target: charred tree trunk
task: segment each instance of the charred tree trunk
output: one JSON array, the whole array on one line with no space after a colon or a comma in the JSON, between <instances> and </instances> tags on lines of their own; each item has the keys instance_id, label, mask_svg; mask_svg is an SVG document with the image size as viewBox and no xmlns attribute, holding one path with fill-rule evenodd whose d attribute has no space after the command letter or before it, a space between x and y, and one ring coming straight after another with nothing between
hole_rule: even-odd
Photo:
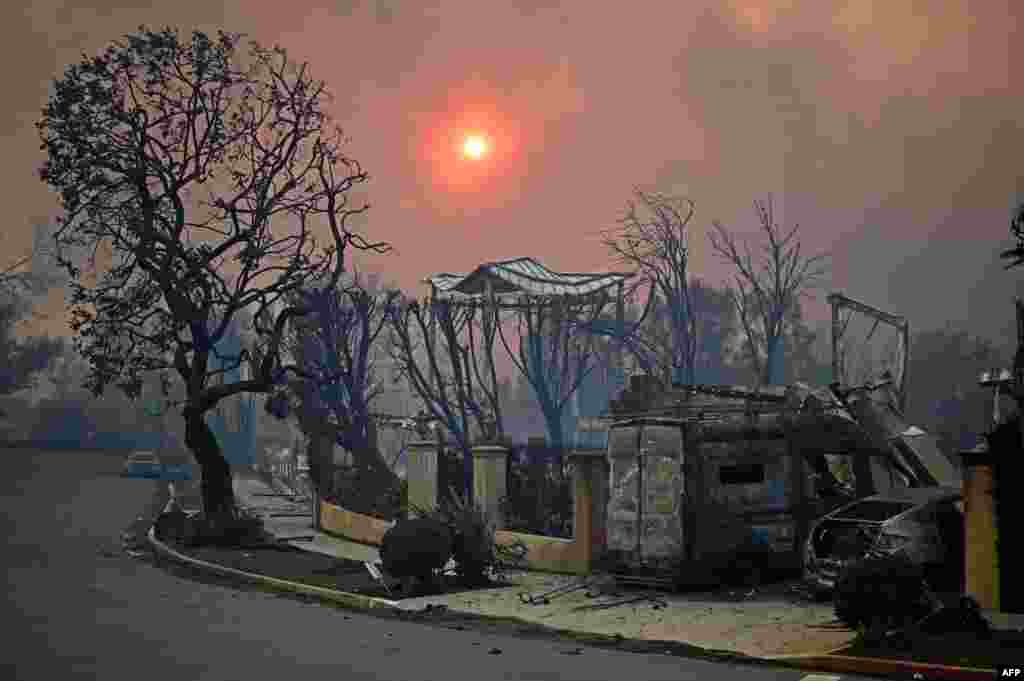
<instances>
[{"instance_id":1,"label":"charred tree trunk","mask_svg":"<svg viewBox=\"0 0 1024 681\"><path fill-rule=\"evenodd\" d=\"M334 470L333 451L338 439L339 427L329 424L327 414L307 414L300 416L300 427L309 439L307 451L311 477L321 496L329 496L335 492L333 474ZM347 438L354 465L362 484L368 489L375 489L382 492L399 485L398 477L382 458L375 444L375 432L369 428L368 434L350 433Z\"/></svg>"},{"instance_id":2,"label":"charred tree trunk","mask_svg":"<svg viewBox=\"0 0 1024 681\"><path fill-rule=\"evenodd\" d=\"M310 434L307 449L307 459L309 467L310 478L318 497L330 496L333 492L333 440L328 433Z\"/></svg>"},{"instance_id":3,"label":"charred tree trunk","mask_svg":"<svg viewBox=\"0 0 1024 681\"><path fill-rule=\"evenodd\" d=\"M381 455L377 446L375 428L369 423L365 429L355 427L350 430L348 437L355 466L375 481L385 482L389 485L398 485L398 477L386 463Z\"/></svg>"},{"instance_id":4,"label":"charred tree trunk","mask_svg":"<svg viewBox=\"0 0 1024 681\"><path fill-rule=\"evenodd\" d=\"M552 447L559 448L563 446L565 439L565 415L563 410L559 410L556 406L549 401L541 401L542 411L548 436L548 441Z\"/></svg>"},{"instance_id":5,"label":"charred tree trunk","mask_svg":"<svg viewBox=\"0 0 1024 681\"><path fill-rule=\"evenodd\" d=\"M366 447L361 447L352 452L356 467L367 484L382 492L393 488L397 488L400 483L398 476L384 461L377 450Z\"/></svg>"},{"instance_id":6,"label":"charred tree trunk","mask_svg":"<svg viewBox=\"0 0 1024 681\"><path fill-rule=\"evenodd\" d=\"M201 469L201 492L204 515L209 518L233 516L236 508L230 466L224 458L220 447L214 434L205 421L204 413L187 406L184 411L186 443Z\"/></svg>"}]
</instances>

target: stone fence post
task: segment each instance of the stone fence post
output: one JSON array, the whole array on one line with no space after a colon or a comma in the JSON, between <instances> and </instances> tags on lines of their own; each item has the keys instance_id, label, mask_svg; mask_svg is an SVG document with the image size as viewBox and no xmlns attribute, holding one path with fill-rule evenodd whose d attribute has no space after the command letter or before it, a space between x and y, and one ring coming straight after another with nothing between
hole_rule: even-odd
<instances>
[{"instance_id":1,"label":"stone fence post","mask_svg":"<svg viewBox=\"0 0 1024 681\"><path fill-rule=\"evenodd\" d=\"M965 534L964 549L965 594L973 597L983 609L1000 610L1000 597L999 560L996 544L998 533L994 499L994 453L982 448L960 452L964 462L963 473L963 493Z\"/></svg>"},{"instance_id":2,"label":"stone fence post","mask_svg":"<svg viewBox=\"0 0 1024 681\"><path fill-rule=\"evenodd\" d=\"M605 450L577 450L570 453L570 458L573 464L574 502L573 534L575 542L582 546L582 557L589 569L594 559L602 554L606 545L606 508L608 492L608 465Z\"/></svg>"},{"instance_id":3,"label":"stone fence post","mask_svg":"<svg viewBox=\"0 0 1024 681\"><path fill-rule=\"evenodd\" d=\"M415 517L412 507L417 507L425 509L435 509L438 504L438 442L431 440L420 440L407 443L407 475L409 511L409 518Z\"/></svg>"},{"instance_id":4,"label":"stone fence post","mask_svg":"<svg viewBox=\"0 0 1024 681\"><path fill-rule=\"evenodd\" d=\"M505 520L500 508L500 501L507 496L507 479L509 448L499 444L479 444L472 447L473 465L473 499L476 506L483 509L498 530L503 528Z\"/></svg>"}]
</instances>

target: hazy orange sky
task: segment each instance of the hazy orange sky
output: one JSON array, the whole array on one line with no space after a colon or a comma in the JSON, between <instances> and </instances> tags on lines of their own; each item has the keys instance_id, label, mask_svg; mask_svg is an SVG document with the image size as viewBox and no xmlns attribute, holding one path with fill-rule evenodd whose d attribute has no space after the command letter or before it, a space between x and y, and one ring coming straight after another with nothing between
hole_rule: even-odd
<instances>
[{"instance_id":1,"label":"hazy orange sky","mask_svg":"<svg viewBox=\"0 0 1024 681\"><path fill-rule=\"evenodd\" d=\"M264 44L279 43L328 83L336 97L332 111L353 141L349 150L371 174L368 190L373 207L363 225L371 238L390 240L398 251L365 262L409 291L431 272L466 270L483 261L531 254L555 270L616 269L595 232L613 225L634 186L686 194L696 202L693 272L718 283L729 271L706 254L704 232L713 219L753 233L752 199L774 191L784 224L799 223L808 249L834 253L833 288L907 316L916 329L969 320L991 336L1008 326L1020 273L1002 271L995 254L1007 243L1010 210L1024 191L1024 49L1019 38L1022 6L1016 0L635 2L509 2L505 1L266 3L225 0L26 2L13 1L0 10L5 80L0 116L8 215L2 248L11 254L26 246L30 220L53 213L57 201L34 175L42 159L34 126L52 80L83 51L91 55L140 24L243 32ZM482 131L493 145L486 159L472 164L455 153L462 133Z\"/></svg>"}]
</instances>

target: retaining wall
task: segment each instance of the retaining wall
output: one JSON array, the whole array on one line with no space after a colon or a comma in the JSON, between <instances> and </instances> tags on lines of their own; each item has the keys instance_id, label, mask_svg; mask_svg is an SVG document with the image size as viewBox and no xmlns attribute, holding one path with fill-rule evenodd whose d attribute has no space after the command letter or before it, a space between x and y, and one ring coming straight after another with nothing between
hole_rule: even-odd
<instances>
[{"instance_id":1,"label":"retaining wall","mask_svg":"<svg viewBox=\"0 0 1024 681\"><path fill-rule=\"evenodd\" d=\"M502 530L496 530L496 541L504 546L522 542L527 548L526 559L529 569L560 573L583 574L589 572L589 562L585 560L585 551L582 543L572 539L555 538ZM379 546L393 522L358 513L321 500L320 507L320 519L322 530L359 543Z\"/></svg>"}]
</instances>

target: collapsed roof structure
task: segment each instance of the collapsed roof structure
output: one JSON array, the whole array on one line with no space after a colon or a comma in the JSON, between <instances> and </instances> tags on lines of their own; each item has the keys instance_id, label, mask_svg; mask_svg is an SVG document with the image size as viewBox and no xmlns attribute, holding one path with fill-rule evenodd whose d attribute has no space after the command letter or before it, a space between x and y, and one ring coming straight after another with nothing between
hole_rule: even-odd
<instances>
[{"instance_id":1,"label":"collapsed roof structure","mask_svg":"<svg viewBox=\"0 0 1024 681\"><path fill-rule=\"evenodd\" d=\"M630 389L624 392L621 399L612 401L608 422L618 423L642 417L670 419L683 423L701 424L701 433L736 439L792 436L803 451L816 455L833 454L863 455L859 496L899 487L960 485L960 471L940 449L935 438L918 427L909 424L898 406L891 379L874 382L842 392L835 389L815 388L799 382L789 386L773 386L754 389L744 386L678 386L665 390L647 377L635 377ZM810 462L818 474L825 474L823 458ZM730 431L736 432L731 438L725 434Z\"/></svg>"},{"instance_id":2,"label":"collapsed roof structure","mask_svg":"<svg viewBox=\"0 0 1024 681\"><path fill-rule=\"evenodd\" d=\"M897 380L886 372L880 380L853 387L841 385L842 371L833 373L840 380L823 389L801 384L759 387L677 384L667 388L652 376L633 376L619 399L613 400L603 421L608 425L609 490L606 516L607 557L615 564L664 569L682 560L692 567L756 538L782 565L799 566L810 519L821 514L826 497L834 499L865 496L900 489L960 485L960 470L940 450L934 438L906 421L904 409L909 328L905 318L881 312L839 294L830 301L895 325L901 334L903 355ZM837 479L831 464L836 456L851 464L854 489Z\"/></svg>"},{"instance_id":3,"label":"collapsed roof structure","mask_svg":"<svg viewBox=\"0 0 1024 681\"><path fill-rule=\"evenodd\" d=\"M861 463L861 494L898 485L911 487L960 484L959 469L940 451L935 438L905 420L907 356L909 352L909 322L902 316L888 313L837 292L828 296L833 310L833 370L838 382L827 388L815 388L799 383L786 388L770 387L757 390L739 386L690 386L677 391L664 391L654 403L643 406L648 415L661 411L675 412L680 416L683 402L688 410L715 403L787 403L791 422L804 439L816 439L819 452L876 452ZM582 297L594 295L615 287L621 302L621 287L632 274L619 272L583 273L555 272L529 256L479 264L469 273L438 273L427 278L432 296L456 299L465 304L515 305L517 297ZM875 318L872 334L880 322L899 330L902 351L896 380L888 378L845 390L840 387L842 376L838 345L844 326L840 324L840 311L846 309ZM622 404L612 407L606 422L614 419Z\"/></svg>"},{"instance_id":4,"label":"collapsed roof structure","mask_svg":"<svg viewBox=\"0 0 1024 681\"><path fill-rule=\"evenodd\" d=\"M463 274L441 273L430 276L425 281L431 285L436 293L454 296L476 297L485 294L488 284L496 296L520 295L539 296L586 296L622 284L632 273L609 272L597 273L574 273L553 271L534 259L527 256L507 260L483 263L470 272Z\"/></svg>"},{"instance_id":5,"label":"collapsed roof structure","mask_svg":"<svg viewBox=\"0 0 1024 681\"><path fill-rule=\"evenodd\" d=\"M869 385L845 395L798 384L757 390L739 386L676 386L666 389L650 376L634 376L622 397L611 404L607 455L610 475L606 511L606 558L617 565L672 570L682 559L692 570L752 540L771 549L763 564L791 568L801 565L803 542L811 521L843 500L906 489L958 484L958 471L923 430L907 425L895 403L889 382ZM838 479L832 465L835 458L846 459L853 469L853 487Z\"/></svg>"},{"instance_id":6,"label":"collapsed roof structure","mask_svg":"<svg viewBox=\"0 0 1024 681\"><path fill-rule=\"evenodd\" d=\"M857 459L859 485L858 494L865 495L888 490L895 486L912 487L959 485L962 477L958 468L939 448L936 438L908 422L905 416L909 323L904 317L888 313L839 293L828 296L833 308L833 371L836 381L825 389L798 383L788 386L768 386L755 389L743 386L676 386L669 391L659 387L657 396L649 389L640 391L647 399L636 402L637 392L613 403L608 421L620 420L630 409L625 406L632 399L634 407L649 415L663 414L687 421L699 413L723 423L729 420L725 414L738 408L752 416L744 421L734 421L731 427L783 429L800 440L801 448L808 452L862 454ZM874 318L876 328L880 322L895 326L901 336L897 378L886 371L878 380L855 386L844 386L839 344L844 326L840 324L840 312L843 307ZM778 405L772 417L751 415L770 404ZM819 474L825 474L823 459L810 462Z\"/></svg>"}]
</instances>

